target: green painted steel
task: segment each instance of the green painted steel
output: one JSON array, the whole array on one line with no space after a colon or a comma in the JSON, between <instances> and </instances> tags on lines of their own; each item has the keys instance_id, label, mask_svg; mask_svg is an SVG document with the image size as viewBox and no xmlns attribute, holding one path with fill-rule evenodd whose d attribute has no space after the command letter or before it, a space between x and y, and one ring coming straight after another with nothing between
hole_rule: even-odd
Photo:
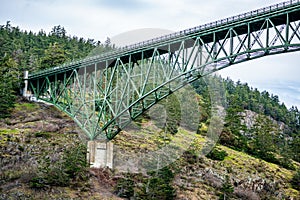
<instances>
[{"instance_id":1,"label":"green painted steel","mask_svg":"<svg viewBox=\"0 0 300 200\"><path fill-rule=\"evenodd\" d=\"M129 123L159 101L182 87L202 77L231 65L270 55L291 52L300 50L300 0L292 0L264 8L189 29L129 46L104 54L88 58L29 75L28 81L31 90L35 97L51 103L71 116L86 133L91 140L101 138L112 139Z\"/></svg>"}]
</instances>

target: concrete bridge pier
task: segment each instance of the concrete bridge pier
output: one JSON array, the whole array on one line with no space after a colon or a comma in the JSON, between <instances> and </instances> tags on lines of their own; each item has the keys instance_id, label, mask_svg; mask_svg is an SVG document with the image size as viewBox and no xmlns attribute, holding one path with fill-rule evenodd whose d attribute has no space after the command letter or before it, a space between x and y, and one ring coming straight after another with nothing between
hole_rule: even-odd
<instances>
[{"instance_id":1,"label":"concrete bridge pier","mask_svg":"<svg viewBox=\"0 0 300 200\"><path fill-rule=\"evenodd\" d=\"M24 83L23 94L21 94L25 97L29 96L27 95L28 87L28 71L24 71Z\"/></svg>"},{"instance_id":2,"label":"concrete bridge pier","mask_svg":"<svg viewBox=\"0 0 300 200\"><path fill-rule=\"evenodd\" d=\"M95 168L108 167L112 169L113 167L113 143L110 141L88 141L88 145L87 146L88 150L87 155L87 159L90 164L90 167Z\"/></svg>"},{"instance_id":3,"label":"concrete bridge pier","mask_svg":"<svg viewBox=\"0 0 300 200\"><path fill-rule=\"evenodd\" d=\"M29 72L28 71L24 71L24 87L22 92L22 96L28 98L26 99L32 100L32 94L28 89L28 76Z\"/></svg>"}]
</instances>

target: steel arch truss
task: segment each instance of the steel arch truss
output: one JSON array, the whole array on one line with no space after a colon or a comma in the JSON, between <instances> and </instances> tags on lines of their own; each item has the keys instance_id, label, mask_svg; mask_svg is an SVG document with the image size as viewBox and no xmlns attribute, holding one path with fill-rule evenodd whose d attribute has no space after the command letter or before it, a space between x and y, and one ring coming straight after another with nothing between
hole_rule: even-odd
<instances>
[{"instance_id":1,"label":"steel arch truss","mask_svg":"<svg viewBox=\"0 0 300 200\"><path fill-rule=\"evenodd\" d=\"M47 74L34 78L29 79L31 89L36 97L52 103L72 117L87 134L91 140L98 138L112 139L128 124L156 103L190 82L231 65L264 56L300 50L300 21L295 20L289 12L279 15L273 15L261 17L251 20L243 20L239 23L228 24L191 34L169 41L146 47L104 60L100 60L83 63L79 66L60 72Z\"/></svg>"},{"instance_id":2,"label":"steel arch truss","mask_svg":"<svg viewBox=\"0 0 300 200\"><path fill-rule=\"evenodd\" d=\"M230 65L265 56L288 52L298 51L300 48L300 33L299 29L300 25L299 21L293 22L289 22L289 16L287 13L286 18L286 24L276 25L271 18L267 18L259 24L259 29L254 31L252 30L253 24L249 23L243 27L248 30L246 33L239 34L241 27L233 27L228 29L224 37L218 37L218 33L213 33L213 42L208 43L204 45L208 52L210 52L211 58L216 64L216 70L219 70ZM201 40L201 37L198 38Z\"/></svg>"}]
</instances>

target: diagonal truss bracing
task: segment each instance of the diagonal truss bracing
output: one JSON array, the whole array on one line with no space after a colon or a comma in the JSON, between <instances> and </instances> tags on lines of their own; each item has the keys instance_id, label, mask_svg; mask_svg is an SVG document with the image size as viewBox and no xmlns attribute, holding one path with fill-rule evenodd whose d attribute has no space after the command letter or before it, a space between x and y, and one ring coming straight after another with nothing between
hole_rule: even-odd
<instances>
[{"instance_id":1,"label":"diagonal truss bracing","mask_svg":"<svg viewBox=\"0 0 300 200\"><path fill-rule=\"evenodd\" d=\"M163 39L154 39L139 45L128 47L100 56L89 58L73 63L37 73L29 76L30 89L37 98L50 102L71 116L87 134L91 140L98 138L112 139L129 123L159 101L192 81L234 64L270 55L300 50L300 0L293 0L247 13L206 25L186 30L167 36Z\"/></svg>"}]
</instances>

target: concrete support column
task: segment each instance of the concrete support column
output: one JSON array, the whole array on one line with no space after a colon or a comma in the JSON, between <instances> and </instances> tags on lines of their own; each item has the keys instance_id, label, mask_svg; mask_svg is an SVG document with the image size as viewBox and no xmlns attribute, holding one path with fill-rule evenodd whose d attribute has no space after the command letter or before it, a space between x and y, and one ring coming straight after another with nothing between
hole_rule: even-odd
<instances>
[{"instance_id":1,"label":"concrete support column","mask_svg":"<svg viewBox=\"0 0 300 200\"><path fill-rule=\"evenodd\" d=\"M29 96L27 95L28 87L28 71L24 71L24 85L23 92L23 96L25 97Z\"/></svg>"},{"instance_id":2,"label":"concrete support column","mask_svg":"<svg viewBox=\"0 0 300 200\"><path fill-rule=\"evenodd\" d=\"M88 162L90 163L90 167L97 168L106 167L113 168L113 143L109 141L88 141L88 145L87 146L88 150L87 155Z\"/></svg>"}]
</instances>

